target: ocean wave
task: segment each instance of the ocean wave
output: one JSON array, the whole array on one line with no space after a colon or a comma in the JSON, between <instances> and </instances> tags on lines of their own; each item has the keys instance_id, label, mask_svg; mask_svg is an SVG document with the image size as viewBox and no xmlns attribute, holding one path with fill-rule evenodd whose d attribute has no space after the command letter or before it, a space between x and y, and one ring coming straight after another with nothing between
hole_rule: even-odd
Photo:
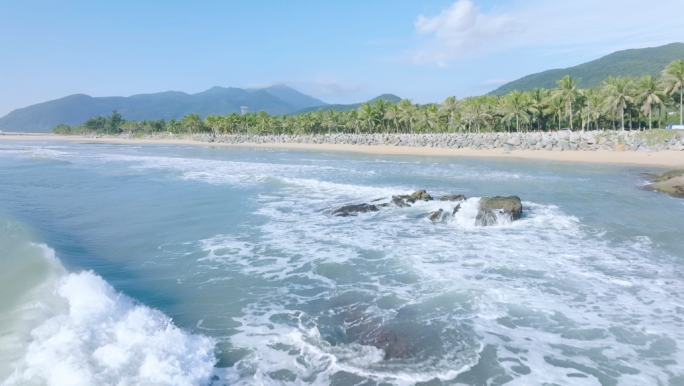
<instances>
[{"instance_id":1,"label":"ocean wave","mask_svg":"<svg viewBox=\"0 0 684 386\"><path fill-rule=\"evenodd\" d=\"M0 321L0 377L3 386L32 384L39 385L131 385L136 384L159 385L197 385L210 383L216 359L213 352L215 341L210 338L185 332L177 327L162 312L140 304L123 294L118 292L101 277L90 271L67 273L51 249L44 245L31 243L15 230L16 225L8 225L0 235L3 268L0 283L3 299Z\"/></svg>"}]
</instances>

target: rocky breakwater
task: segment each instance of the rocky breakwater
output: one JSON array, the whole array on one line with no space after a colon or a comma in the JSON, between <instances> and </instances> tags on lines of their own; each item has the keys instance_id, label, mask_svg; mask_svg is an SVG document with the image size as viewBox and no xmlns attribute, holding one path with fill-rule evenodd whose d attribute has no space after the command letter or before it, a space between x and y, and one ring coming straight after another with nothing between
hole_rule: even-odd
<instances>
[{"instance_id":1,"label":"rocky breakwater","mask_svg":"<svg viewBox=\"0 0 684 386\"><path fill-rule=\"evenodd\" d=\"M653 183L647 186L648 189L654 190L669 194L678 197L684 197L684 169L681 169L660 173L648 175L655 180Z\"/></svg>"},{"instance_id":2,"label":"rocky breakwater","mask_svg":"<svg viewBox=\"0 0 684 386\"><path fill-rule=\"evenodd\" d=\"M594 151L598 150L635 151L684 150L684 131L674 130L649 130L647 131L623 131L549 132L509 133L505 132L491 133L450 133L428 134L322 134L300 135L213 134L209 133L176 135L168 133L141 135L122 134L118 137L133 139L188 139L201 142L236 144L319 144L374 146L396 146L458 149L462 148L477 149L527 150L550 151Z\"/></svg>"},{"instance_id":3,"label":"rocky breakwater","mask_svg":"<svg viewBox=\"0 0 684 386\"><path fill-rule=\"evenodd\" d=\"M377 212L386 207L409 208L418 201L438 201L444 203L445 207L422 215L422 217L434 222L451 220L459 211L462 205L467 199L466 195L458 194L443 195L435 198L424 190L419 190L407 195L395 195L390 198L382 198L371 201L376 204L365 203L346 205L326 211L329 215L343 217L354 216L360 213ZM489 226L508 223L520 219L522 214L522 206L520 198L516 196L504 197L497 196L493 197L483 197L477 202L478 210L473 223L477 226Z\"/></svg>"}]
</instances>

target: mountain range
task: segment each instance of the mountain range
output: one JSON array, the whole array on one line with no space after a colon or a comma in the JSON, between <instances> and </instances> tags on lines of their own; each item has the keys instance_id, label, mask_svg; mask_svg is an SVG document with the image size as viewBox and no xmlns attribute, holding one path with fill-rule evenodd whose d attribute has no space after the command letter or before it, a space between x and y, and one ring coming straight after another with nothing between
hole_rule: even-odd
<instances>
[{"instance_id":1,"label":"mountain range","mask_svg":"<svg viewBox=\"0 0 684 386\"><path fill-rule=\"evenodd\" d=\"M314 106L328 106L325 102L304 94L284 85L276 85L265 88L251 89L214 87L203 92L192 94L175 91L135 95L128 97L93 97L82 94L77 94L15 110L0 119L0 130L23 132L45 132L60 124L79 125L85 122L88 118L99 115L107 115L116 109L126 120L136 120L179 119L190 113L197 113L203 118L211 114L223 115L231 113L240 113L242 105L248 107L248 111L253 112L264 110L273 115L289 114L302 109Z\"/></svg>"},{"instance_id":2,"label":"mountain range","mask_svg":"<svg viewBox=\"0 0 684 386\"><path fill-rule=\"evenodd\" d=\"M600 86L603 80L609 76L636 77L648 75L659 76L666 65L675 60L684 59L684 43L672 43L660 47L633 49L618 51L593 61L563 69L555 69L529 75L519 79L505 84L490 93L494 95L501 96L515 90L528 91L537 88L551 89L557 87L556 81L567 75L580 79L578 87L583 88L590 88Z\"/></svg>"}]
</instances>

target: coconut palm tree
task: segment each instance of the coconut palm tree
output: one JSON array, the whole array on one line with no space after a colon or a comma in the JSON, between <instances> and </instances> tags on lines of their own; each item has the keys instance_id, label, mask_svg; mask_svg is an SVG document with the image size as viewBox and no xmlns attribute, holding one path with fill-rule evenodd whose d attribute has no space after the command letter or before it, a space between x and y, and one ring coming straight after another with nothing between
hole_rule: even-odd
<instances>
[{"instance_id":1,"label":"coconut palm tree","mask_svg":"<svg viewBox=\"0 0 684 386\"><path fill-rule=\"evenodd\" d=\"M577 86L579 79L572 79L568 74L562 79L556 82L559 87L553 91L554 95L564 101L569 112L570 120L570 129L573 130L573 112L572 105L575 101L577 97L578 93Z\"/></svg>"},{"instance_id":2,"label":"coconut palm tree","mask_svg":"<svg viewBox=\"0 0 684 386\"><path fill-rule=\"evenodd\" d=\"M418 107L412 104L408 99L405 99L400 101L398 105L400 121L405 124L408 130L413 134L414 124L415 124L418 111Z\"/></svg>"},{"instance_id":3,"label":"coconut palm tree","mask_svg":"<svg viewBox=\"0 0 684 386\"><path fill-rule=\"evenodd\" d=\"M662 105L663 103L661 96L659 93L660 88L659 85L653 76L648 75L643 77L638 81L637 88L637 99L641 104L641 110L645 115L647 114L649 118L649 129L652 129L652 109L653 105Z\"/></svg>"},{"instance_id":4,"label":"coconut palm tree","mask_svg":"<svg viewBox=\"0 0 684 386\"><path fill-rule=\"evenodd\" d=\"M528 95L530 103L530 110L536 118L539 130L543 129L542 125L542 121L545 111L549 108L550 94L548 90L541 88L536 88L530 91Z\"/></svg>"},{"instance_id":5,"label":"coconut palm tree","mask_svg":"<svg viewBox=\"0 0 684 386\"><path fill-rule=\"evenodd\" d=\"M443 101L439 107L437 111L438 115L445 118L446 124L447 129L452 129L455 125L457 120L456 115L459 109L459 103L455 96L450 96Z\"/></svg>"},{"instance_id":6,"label":"coconut palm tree","mask_svg":"<svg viewBox=\"0 0 684 386\"><path fill-rule=\"evenodd\" d=\"M191 133L198 132L202 129L202 120L198 114L190 114L183 117L181 121L181 125Z\"/></svg>"},{"instance_id":7,"label":"coconut palm tree","mask_svg":"<svg viewBox=\"0 0 684 386\"><path fill-rule=\"evenodd\" d=\"M395 133L398 133L399 129L399 110L396 104L390 104L387 108L384 117L384 119L390 122L394 125Z\"/></svg>"},{"instance_id":8,"label":"coconut palm tree","mask_svg":"<svg viewBox=\"0 0 684 386\"><path fill-rule=\"evenodd\" d=\"M684 90L684 60L676 60L667 65L666 67L662 72L662 77L661 82L665 94L670 95L679 91L680 95L680 125L683 125L683 118L682 111L684 102L683 98Z\"/></svg>"},{"instance_id":9,"label":"coconut palm tree","mask_svg":"<svg viewBox=\"0 0 684 386\"><path fill-rule=\"evenodd\" d=\"M375 113L375 116L377 120L377 125L382 127L386 132L387 126L387 122L385 118L386 113L388 108L393 104L385 99L379 99L374 102L372 106Z\"/></svg>"},{"instance_id":10,"label":"coconut palm tree","mask_svg":"<svg viewBox=\"0 0 684 386\"><path fill-rule=\"evenodd\" d=\"M379 118L376 111L370 103L366 102L361 105L358 109L358 118L361 122L361 126L366 128L370 133L374 130L376 126L379 122Z\"/></svg>"},{"instance_id":11,"label":"coconut palm tree","mask_svg":"<svg viewBox=\"0 0 684 386\"><path fill-rule=\"evenodd\" d=\"M437 106L434 104L428 104L421 108L418 112L416 119L418 125L421 129L421 131L426 130L433 133L439 124L439 120L437 112Z\"/></svg>"},{"instance_id":12,"label":"coconut palm tree","mask_svg":"<svg viewBox=\"0 0 684 386\"><path fill-rule=\"evenodd\" d=\"M633 103L634 99L632 95L633 84L631 78L613 77L608 77L604 82L603 92L605 96L605 103L608 108L621 117L621 130L624 130L624 112L629 103Z\"/></svg>"},{"instance_id":13,"label":"coconut palm tree","mask_svg":"<svg viewBox=\"0 0 684 386\"><path fill-rule=\"evenodd\" d=\"M347 119L345 125L347 128L352 130L353 132L358 134L360 128L361 122L359 118L358 110L351 110L347 113L346 117Z\"/></svg>"},{"instance_id":14,"label":"coconut palm tree","mask_svg":"<svg viewBox=\"0 0 684 386\"><path fill-rule=\"evenodd\" d=\"M515 118L516 124L516 131L520 133L520 123L530 123L530 117L528 113L531 109L532 103L527 93L515 90L507 95L503 98L502 106L504 115L503 120L508 122Z\"/></svg>"},{"instance_id":15,"label":"coconut palm tree","mask_svg":"<svg viewBox=\"0 0 684 386\"><path fill-rule=\"evenodd\" d=\"M337 111L331 109L327 111L324 113L323 124L328 130L328 134L330 134L332 129L332 128L337 126Z\"/></svg>"},{"instance_id":16,"label":"coconut palm tree","mask_svg":"<svg viewBox=\"0 0 684 386\"><path fill-rule=\"evenodd\" d=\"M489 127L491 121L494 117L494 108L497 104L492 104L490 99L487 95L473 98L473 123L475 123L477 127L477 132L481 132L481 126L484 125Z\"/></svg>"},{"instance_id":17,"label":"coconut palm tree","mask_svg":"<svg viewBox=\"0 0 684 386\"><path fill-rule=\"evenodd\" d=\"M598 131L598 120L601 115L601 107L604 103L603 95L601 94L600 90L594 89L588 89L583 91L584 99L584 106L586 110L587 122L587 130L591 129L590 128L590 124L593 118L595 123L595 127Z\"/></svg>"},{"instance_id":18,"label":"coconut palm tree","mask_svg":"<svg viewBox=\"0 0 684 386\"><path fill-rule=\"evenodd\" d=\"M222 118L213 114L211 114L204 119L204 124L211 129L214 134L218 134L220 128L222 124Z\"/></svg>"}]
</instances>

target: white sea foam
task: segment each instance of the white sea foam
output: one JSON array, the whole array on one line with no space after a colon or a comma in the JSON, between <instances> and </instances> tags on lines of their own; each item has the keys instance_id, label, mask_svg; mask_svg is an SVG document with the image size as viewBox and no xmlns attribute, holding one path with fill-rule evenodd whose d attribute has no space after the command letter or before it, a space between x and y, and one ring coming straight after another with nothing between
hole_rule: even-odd
<instances>
[{"instance_id":1,"label":"white sea foam","mask_svg":"<svg viewBox=\"0 0 684 386\"><path fill-rule=\"evenodd\" d=\"M204 336L188 334L177 327L161 312L139 304L127 296L117 292L100 277L91 272L55 275L31 290L33 300L30 304L20 305L13 312L17 326L4 326L17 334L23 318L32 323L40 323L20 340L14 342L15 353L21 353L11 363L13 370L3 382L2 386L31 384L42 385L197 385L209 383L216 360L213 352L215 341ZM50 248L42 247L46 252L46 264L59 264ZM55 295L46 289L52 287ZM44 310L39 313L30 310ZM10 260L14 256L4 256Z\"/></svg>"},{"instance_id":2,"label":"white sea foam","mask_svg":"<svg viewBox=\"0 0 684 386\"><path fill-rule=\"evenodd\" d=\"M285 374L283 379L315 379L317 384L326 384L338 371L393 384L410 384L435 378L452 379L473 364L467 360L488 344L498 347L498 357L514 358L501 363L501 369L514 377L514 384L567 383L567 372L595 372L587 378L573 378L576 384L595 384L596 376L636 385L670 377L665 369L651 365L648 353L653 342L684 342L677 316L680 301L671 295L684 288L676 273L662 273L662 262L648 260L654 246L643 236L617 246L603 240L602 233L583 226L577 217L565 215L558 207L525 201L523 219L485 228L475 224L479 197L467 199L453 218L434 224L423 217L428 213L441 208L450 213L455 203L433 201L416 203L410 208L387 207L378 212L344 218L332 217L320 210L347 201L391 194L391 189L298 179L288 180L281 196L262 196L256 213L270 220L259 228L263 236L227 259L218 259L229 269L273 282L277 290L246 309L239 332L230 338L232 344L252 352L230 371L244 384L254 384L251 374L265 384L287 383L273 374ZM408 319L429 335L429 326L441 323L454 327L469 319L459 339L466 342L478 335L482 337L461 348L455 340L442 342L451 349L439 355L450 360L445 366L426 358L393 368L372 347L361 350L356 342L332 345L322 338L326 311L301 307L311 303L329 304L330 312L345 313L333 300L345 297L347 293L365 294L369 299L344 304L352 308L391 297L400 299L392 310L372 305L364 308L362 320L379 318L388 324L407 321L400 318L402 307L422 307L424 314ZM203 248L209 253L237 242L228 235L206 240ZM326 289L304 297L299 288L276 283L290 283L295 277L310 279L308 288ZM336 270L354 271L355 282L347 284ZM664 354L668 360L683 361L680 351ZM534 369L530 377L514 366ZM350 329L362 319L345 319ZM644 343L637 343L629 336L642 334ZM361 360L343 361L362 352ZM576 369L551 365L554 360ZM649 272L660 272L657 283ZM636 322L646 333L634 328ZM276 259L269 251L278 251ZM291 366L293 360L302 365ZM283 319L297 322L277 322Z\"/></svg>"}]
</instances>

